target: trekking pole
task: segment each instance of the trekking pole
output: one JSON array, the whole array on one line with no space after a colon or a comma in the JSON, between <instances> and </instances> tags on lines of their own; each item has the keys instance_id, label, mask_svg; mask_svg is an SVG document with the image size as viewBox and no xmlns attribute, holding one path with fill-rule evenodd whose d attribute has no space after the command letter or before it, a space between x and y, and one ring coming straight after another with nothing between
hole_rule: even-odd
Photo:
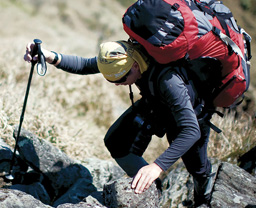
<instances>
[{"instance_id":1,"label":"trekking pole","mask_svg":"<svg viewBox=\"0 0 256 208\"><path fill-rule=\"evenodd\" d=\"M13 154L12 159L10 164L9 173L8 175L5 175L5 178L9 180L13 180L14 178L13 173L13 169L16 153L17 148L20 135L21 128L24 117L26 106L30 88L31 83L34 69L34 67L37 62L37 61L34 61L33 58L36 54L38 55L38 59L37 71L39 75L44 76L46 72L46 67L45 58L42 52L41 53L41 48L40 43L41 45L42 41L38 39L34 39L34 41L35 45L33 49L32 54L31 68L29 77L26 91L23 105L22 112L20 117L20 121L17 134L16 141Z\"/></svg>"}]
</instances>

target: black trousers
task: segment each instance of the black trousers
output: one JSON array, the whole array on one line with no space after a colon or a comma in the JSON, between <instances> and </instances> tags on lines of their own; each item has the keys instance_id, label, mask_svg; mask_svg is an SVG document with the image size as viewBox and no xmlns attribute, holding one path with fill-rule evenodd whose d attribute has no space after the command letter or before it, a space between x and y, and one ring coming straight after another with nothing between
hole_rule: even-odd
<instances>
[{"instance_id":1,"label":"black trousers","mask_svg":"<svg viewBox=\"0 0 256 208\"><path fill-rule=\"evenodd\" d=\"M141 99L135 103L135 108L131 107L124 112L115 122L110 128L107 133L104 139L105 144L111 155L114 159L119 158L125 157L130 153L130 149L140 129L134 120L137 115L142 115L146 114L150 111L150 107L148 107L144 100ZM205 122L200 122L201 138L181 157L187 169L190 174L196 177L206 176L210 174L211 170L211 164L207 156L207 146L209 138L210 128ZM169 143L174 139L176 134L175 131L175 126L171 117L162 106L158 106L161 112L158 111L157 118L153 119L153 122L157 123L157 125L163 128L168 127L174 127L171 129L167 128L166 132Z\"/></svg>"}]
</instances>

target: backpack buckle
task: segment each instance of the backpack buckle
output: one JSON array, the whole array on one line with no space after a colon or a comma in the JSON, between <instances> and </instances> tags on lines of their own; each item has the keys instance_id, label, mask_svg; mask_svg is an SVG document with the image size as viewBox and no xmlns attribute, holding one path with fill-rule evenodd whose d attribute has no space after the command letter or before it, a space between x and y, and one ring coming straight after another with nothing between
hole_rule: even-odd
<instances>
[{"instance_id":1,"label":"backpack buckle","mask_svg":"<svg viewBox=\"0 0 256 208\"><path fill-rule=\"evenodd\" d=\"M214 26L212 29L213 33L219 37L220 37L221 31L220 29Z\"/></svg>"},{"instance_id":2,"label":"backpack buckle","mask_svg":"<svg viewBox=\"0 0 256 208\"><path fill-rule=\"evenodd\" d=\"M172 5L172 7L175 11L179 9L180 7L181 6L177 3L176 3Z\"/></svg>"}]
</instances>

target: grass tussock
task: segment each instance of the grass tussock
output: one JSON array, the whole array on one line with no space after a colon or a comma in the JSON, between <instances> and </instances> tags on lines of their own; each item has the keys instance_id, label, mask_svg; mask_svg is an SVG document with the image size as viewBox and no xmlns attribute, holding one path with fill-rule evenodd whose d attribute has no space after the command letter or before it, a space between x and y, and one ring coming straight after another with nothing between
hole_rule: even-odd
<instances>
[{"instance_id":1,"label":"grass tussock","mask_svg":"<svg viewBox=\"0 0 256 208\"><path fill-rule=\"evenodd\" d=\"M212 131L209 144L209 155L216 158L225 159L232 161L236 159L254 146L256 145L256 138L254 137L256 130L255 122L255 118L253 118L249 115L247 113L243 113L239 119L235 118L235 112L227 113L224 118L215 115L212 121L222 129L222 133L218 134Z\"/></svg>"}]
</instances>

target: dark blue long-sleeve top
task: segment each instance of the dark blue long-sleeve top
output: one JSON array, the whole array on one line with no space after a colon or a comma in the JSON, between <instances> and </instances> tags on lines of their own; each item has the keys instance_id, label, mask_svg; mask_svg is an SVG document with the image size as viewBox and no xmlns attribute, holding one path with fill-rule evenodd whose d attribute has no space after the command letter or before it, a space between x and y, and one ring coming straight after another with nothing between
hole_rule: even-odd
<instances>
[{"instance_id":1,"label":"dark blue long-sleeve top","mask_svg":"<svg viewBox=\"0 0 256 208\"><path fill-rule=\"evenodd\" d=\"M176 71L172 70L167 70L161 77L158 81L157 87L158 97L159 101L165 105L169 109L169 113L173 118L176 124L175 127L177 132L174 139L164 153L159 156L154 162L159 166L165 171L190 149L195 142L200 138L200 128L197 120L197 116L193 108L197 96L194 90L191 85L185 84L182 78ZM81 58L83 57L65 55L61 54L62 58L61 62L59 63L57 67L67 72L72 73L84 75L99 73L97 65L97 57L91 58ZM148 79L143 74L142 78L135 83L141 91L148 87L147 81Z\"/></svg>"}]
</instances>

